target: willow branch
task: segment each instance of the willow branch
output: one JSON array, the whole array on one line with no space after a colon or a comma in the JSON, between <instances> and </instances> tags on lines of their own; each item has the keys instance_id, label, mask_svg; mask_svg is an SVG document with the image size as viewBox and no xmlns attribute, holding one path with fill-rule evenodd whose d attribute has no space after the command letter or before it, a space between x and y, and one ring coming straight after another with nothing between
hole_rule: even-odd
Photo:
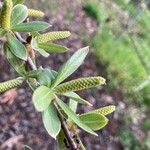
<instances>
[{"instance_id":1,"label":"willow branch","mask_svg":"<svg viewBox=\"0 0 150 150\"><path fill-rule=\"evenodd\" d=\"M79 150L78 145L77 147L77 142L76 144L73 138L72 139L70 132L67 127L66 123L63 116L58 107L56 103L55 106L57 108L58 116L61 122L62 129L69 144L71 150Z\"/></svg>"},{"instance_id":2,"label":"willow branch","mask_svg":"<svg viewBox=\"0 0 150 150\"><path fill-rule=\"evenodd\" d=\"M55 105L57 109L59 118L61 122L62 129L69 144L71 150L79 150L78 145L77 147L77 142L76 144L73 138L72 139L70 132L67 127L66 123L63 116L60 111L56 103ZM27 62L31 69L33 70L37 70L37 66L35 65L30 57L28 57ZM21 36L18 32L15 32L15 35L18 39L19 40L23 43L27 43L26 42Z\"/></svg>"},{"instance_id":3,"label":"willow branch","mask_svg":"<svg viewBox=\"0 0 150 150\"><path fill-rule=\"evenodd\" d=\"M28 57L27 61L30 66L32 70L37 70L37 69L36 65L35 65L30 57Z\"/></svg>"}]
</instances>

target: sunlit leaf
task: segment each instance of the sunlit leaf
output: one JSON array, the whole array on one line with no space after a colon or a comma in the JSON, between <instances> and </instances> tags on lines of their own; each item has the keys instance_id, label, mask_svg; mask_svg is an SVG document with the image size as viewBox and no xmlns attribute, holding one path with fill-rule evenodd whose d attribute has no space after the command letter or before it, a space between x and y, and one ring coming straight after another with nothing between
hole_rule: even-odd
<instances>
[{"instance_id":1,"label":"sunlit leaf","mask_svg":"<svg viewBox=\"0 0 150 150\"><path fill-rule=\"evenodd\" d=\"M39 72L37 76L37 78L38 82L42 85L46 85L44 86L50 87L51 83L51 82L54 78L54 76L51 70L47 69L43 69L40 71Z\"/></svg>"},{"instance_id":2,"label":"sunlit leaf","mask_svg":"<svg viewBox=\"0 0 150 150\"><path fill-rule=\"evenodd\" d=\"M68 116L71 120L77 124L78 126L84 130L89 133L97 136L98 135L94 132L93 132L91 128L90 128L82 122L76 114L70 109L68 105L67 105L61 100L57 98L56 100L58 104L62 109Z\"/></svg>"},{"instance_id":3,"label":"sunlit leaf","mask_svg":"<svg viewBox=\"0 0 150 150\"><path fill-rule=\"evenodd\" d=\"M54 81L53 85L51 86L54 87L55 87L63 81L75 71L78 69L78 68L83 62L85 58L89 51L89 49L90 48L87 47L83 48L79 50L75 53L73 55L58 71L58 73L55 80Z\"/></svg>"},{"instance_id":4,"label":"sunlit leaf","mask_svg":"<svg viewBox=\"0 0 150 150\"><path fill-rule=\"evenodd\" d=\"M29 146L25 145L24 148L24 150L32 150Z\"/></svg>"},{"instance_id":5,"label":"sunlit leaf","mask_svg":"<svg viewBox=\"0 0 150 150\"><path fill-rule=\"evenodd\" d=\"M9 47L5 44L4 46L6 57L11 66L21 75L25 75L26 73L25 65L22 60L18 58L13 54L12 53L9 49Z\"/></svg>"},{"instance_id":6,"label":"sunlit leaf","mask_svg":"<svg viewBox=\"0 0 150 150\"><path fill-rule=\"evenodd\" d=\"M57 112L54 106L53 105L52 103L42 114L42 117L44 125L47 131L50 135L51 136L55 139L57 138L55 137L59 134L61 127L61 123L57 115Z\"/></svg>"},{"instance_id":7,"label":"sunlit leaf","mask_svg":"<svg viewBox=\"0 0 150 150\"><path fill-rule=\"evenodd\" d=\"M44 49L40 48L38 44L36 39L34 38L32 38L31 44L33 48L34 49L39 52L42 56L47 57L49 56L49 52L48 54Z\"/></svg>"},{"instance_id":8,"label":"sunlit leaf","mask_svg":"<svg viewBox=\"0 0 150 150\"><path fill-rule=\"evenodd\" d=\"M34 91L32 99L33 101L33 103L37 111L41 111L39 112L46 110L49 106L53 98L53 92L50 90L51 89L45 86L41 86L39 87Z\"/></svg>"},{"instance_id":9,"label":"sunlit leaf","mask_svg":"<svg viewBox=\"0 0 150 150\"><path fill-rule=\"evenodd\" d=\"M33 21L31 22L23 23L16 25L12 27L12 31L23 32L31 32L40 31L44 30L50 26L48 23L40 21Z\"/></svg>"},{"instance_id":10,"label":"sunlit leaf","mask_svg":"<svg viewBox=\"0 0 150 150\"><path fill-rule=\"evenodd\" d=\"M79 103L71 99L69 101L69 106L71 110L75 113L76 113L77 108L78 104Z\"/></svg>"},{"instance_id":11,"label":"sunlit leaf","mask_svg":"<svg viewBox=\"0 0 150 150\"><path fill-rule=\"evenodd\" d=\"M88 114L83 114L78 117L82 120L82 122L92 129L92 130L96 131L102 128L108 123L108 119L106 117L96 113L86 113Z\"/></svg>"},{"instance_id":12,"label":"sunlit leaf","mask_svg":"<svg viewBox=\"0 0 150 150\"><path fill-rule=\"evenodd\" d=\"M23 60L27 60L28 55L27 52L27 51L24 45L16 38L10 34L7 36L8 42L7 41L8 45L8 46L11 52L17 57Z\"/></svg>"},{"instance_id":13,"label":"sunlit leaf","mask_svg":"<svg viewBox=\"0 0 150 150\"><path fill-rule=\"evenodd\" d=\"M49 55L49 53L48 53L44 50L40 48L36 50L43 56L46 57L50 56Z\"/></svg>"},{"instance_id":14,"label":"sunlit leaf","mask_svg":"<svg viewBox=\"0 0 150 150\"><path fill-rule=\"evenodd\" d=\"M63 53L69 50L67 49L69 48L67 48L63 46L51 43L40 43L42 44L38 44L39 48L43 49L48 52L51 53Z\"/></svg>"},{"instance_id":15,"label":"sunlit leaf","mask_svg":"<svg viewBox=\"0 0 150 150\"><path fill-rule=\"evenodd\" d=\"M92 106L92 104L91 104L87 101L82 98L77 94L74 92L70 92L62 94L63 95L70 98L71 99L77 102L82 104L86 104Z\"/></svg>"},{"instance_id":16,"label":"sunlit leaf","mask_svg":"<svg viewBox=\"0 0 150 150\"><path fill-rule=\"evenodd\" d=\"M15 6L12 11L11 18L11 26L14 26L18 24L23 22L27 17L28 16L28 12L27 7L21 4L19 4Z\"/></svg>"}]
</instances>

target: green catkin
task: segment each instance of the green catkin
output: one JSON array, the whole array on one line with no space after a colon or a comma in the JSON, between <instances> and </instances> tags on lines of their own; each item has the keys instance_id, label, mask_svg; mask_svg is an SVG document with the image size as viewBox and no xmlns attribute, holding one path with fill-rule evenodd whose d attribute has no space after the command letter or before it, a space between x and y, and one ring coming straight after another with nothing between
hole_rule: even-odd
<instances>
[{"instance_id":1,"label":"green catkin","mask_svg":"<svg viewBox=\"0 0 150 150\"><path fill-rule=\"evenodd\" d=\"M5 0L2 7L0 19L0 23L2 28L7 31L8 30L10 29L11 14L13 6L12 0Z\"/></svg>"},{"instance_id":2,"label":"green catkin","mask_svg":"<svg viewBox=\"0 0 150 150\"><path fill-rule=\"evenodd\" d=\"M107 115L115 111L116 107L113 105L109 105L111 106L106 106L92 111L89 113L97 113L105 116L106 115Z\"/></svg>"},{"instance_id":3,"label":"green catkin","mask_svg":"<svg viewBox=\"0 0 150 150\"><path fill-rule=\"evenodd\" d=\"M28 9L28 15L34 17L43 17L45 14L41 11L32 9Z\"/></svg>"},{"instance_id":4,"label":"green catkin","mask_svg":"<svg viewBox=\"0 0 150 150\"><path fill-rule=\"evenodd\" d=\"M92 77L82 78L74 80L61 84L55 88L55 92L58 93L65 93L71 91L77 91L90 88L98 86L105 84L105 79L99 76L97 77Z\"/></svg>"},{"instance_id":5,"label":"green catkin","mask_svg":"<svg viewBox=\"0 0 150 150\"><path fill-rule=\"evenodd\" d=\"M53 32L49 32L38 36L37 39L38 43L46 43L46 42L55 40L62 39L69 37L71 34L69 31L57 31Z\"/></svg>"},{"instance_id":6,"label":"green catkin","mask_svg":"<svg viewBox=\"0 0 150 150\"><path fill-rule=\"evenodd\" d=\"M4 82L0 83L0 93L8 90L16 87L20 85L21 85L24 80L24 78L20 77L15 79L14 79Z\"/></svg>"}]
</instances>

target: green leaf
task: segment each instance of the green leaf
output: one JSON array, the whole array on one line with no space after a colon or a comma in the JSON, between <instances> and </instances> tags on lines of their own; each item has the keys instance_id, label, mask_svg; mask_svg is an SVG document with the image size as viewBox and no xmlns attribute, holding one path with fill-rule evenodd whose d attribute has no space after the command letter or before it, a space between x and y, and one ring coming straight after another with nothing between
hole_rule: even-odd
<instances>
[{"instance_id":1,"label":"green leaf","mask_svg":"<svg viewBox=\"0 0 150 150\"><path fill-rule=\"evenodd\" d=\"M63 130L60 130L59 135L57 137L57 149L60 150L67 150L66 144L67 142L67 138L66 140ZM66 142L66 143L65 143L65 142Z\"/></svg>"},{"instance_id":2,"label":"green leaf","mask_svg":"<svg viewBox=\"0 0 150 150\"><path fill-rule=\"evenodd\" d=\"M51 83L51 81L55 78L51 70L47 69L42 69L38 74L37 78L38 82L42 85L46 85L44 86L50 87Z\"/></svg>"},{"instance_id":3,"label":"green leaf","mask_svg":"<svg viewBox=\"0 0 150 150\"><path fill-rule=\"evenodd\" d=\"M13 5L21 4L25 2L25 0L13 0Z\"/></svg>"},{"instance_id":4,"label":"green leaf","mask_svg":"<svg viewBox=\"0 0 150 150\"><path fill-rule=\"evenodd\" d=\"M68 116L73 122L74 122L81 128L87 132L97 136L97 134L96 133L91 130L93 129L91 129L81 121L79 117L67 106L69 105L67 105L61 100L57 98L56 100L58 104L62 109Z\"/></svg>"},{"instance_id":5,"label":"green leaf","mask_svg":"<svg viewBox=\"0 0 150 150\"><path fill-rule=\"evenodd\" d=\"M42 117L44 125L47 131L50 135L51 136L55 139L57 138L55 137L59 134L61 127L61 123L58 117L57 112L54 106L52 104L42 113Z\"/></svg>"},{"instance_id":6,"label":"green leaf","mask_svg":"<svg viewBox=\"0 0 150 150\"><path fill-rule=\"evenodd\" d=\"M4 48L6 57L11 66L16 70L16 72L20 74L21 75L25 75L26 73L25 65L24 64L22 60L18 58L13 54L12 53L9 49L9 48L5 43Z\"/></svg>"},{"instance_id":7,"label":"green leaf","mask_svg":"<svg viewBox=\"0 0 150 150\"><path fill-rule=\"evenodd\" d=\"M116 107L113 105L108 105L110 106L106 106L92 111L88 112L89 113L97 113L105 116L115 111Z\"/></svg>"},{"instance_id":8,"label":"green leaf","mask_svg":"<svg viewBox=\"0 0 150 150\"><path fill-rule=\"evenodd\" d=\"M47 29L50 25L48 23L40 21L33 21L31 22L23 23L16 25L12 27L12 31L21 32L30 32L41 31Z\"/></svg>"},{"instance_id":9,"label":"green leaf","mask_svg":"<svg viewBox=\"0 0 150 150\"><path fill-rule=\"evenodd\" d=\"M92 130L96 131L104 127L108 123L108 119L104 116L96 113L86 113L88 114L83 114L78 117L82 120L82 122L92 129Z\"/></svg>"},{"instance_id":10,"label":"green leaf","mask_svg":"<svg viewBox=\"0 0 150 150\"><path fill-rule=\"evenodd\" d=\"M39 48L43 49L48 52L51 53L63 53L69 50L67 49L69 48L67 48L63 46L51 43L40 43L42 44L38 44Z\"/></svg>"},{"instance_id":11,"label":"green leaf","mask_svg":"<svg viewBox=\"0 0 150 150\"><path fill-rule=\"evenodd\" d=\"M32 99L33 101L33 103L37 111L41 111L39 112L46 110L49 106L53 98L53 93L50 88L49 88L45 86L41 86L39 87L34 91Z\"/></svg>"},{"instance_id":12,"label":"green leaf","mask_svg":"<svg viewBox=\"0 0 150 150\"><path fill-rule=\"evenodd\" d=\"M7 36L8 42L8 46L11 52L17 57L23 60L27 60L27 56L28 57L27 51L25 47L18 39L14 37L10 34Z\"/></svg>"},{"instance_id":13,"label":"green leaf","mask_svg":"<svg viewBox=\"0 0 150 150\"><path fill-rule=\"evenodd\" d=\"M91 104L87 101L82 98L77 94L74 92L70 92L62 94L63 95L70 98L71 99L81 104L86 104L92 106L92 104Z\"/></svg>"},{"instance_id":14,"label":"green leaf","mask_svg":"<svg viewBox=\"0 0 150 150\"><path fill-rule=\"evenodd\" d=\"M38 70L34 70L27 72L26 76L29 78L37 78L38 75L41 71L41 69L36 69Z\"/></svg>"},{"instance_id":15,"label":"green leaf","mask_svg":"<svg viewBox=\"0 0 150 150\"><path fill-rule=\"evenodd\" d=\"M36 79L30 79L30 77L27 81L27 82L29 86L33 92L40 86L38 82L37 83Z\"/></svg>"},{"instance_id":16,"label":"green leaf","mask_svg":"<svg viewBox=\"0 0 150 150\"><path fill-rule=\"evenodd\" d=\"M49 53L48 53L44 50L40 48L39 49L35 49L44 57L48 57L49 55Z\"/></svg>"},{"instance_id":17,"label":"green leaf","mask_svg":"<svg viewBox=\"0 0 150 150\"><path fill-rule=\"evenodd\" d=\"M6 32L5 30L0 27L0 38L4 36Z\"/></svg>"},{"instance_id":18,"label":"green leaf","mask_svg":"<svg viewBox=\"0 0 150 150\"><path fill-rule=\"evenodd\" d=\"M71 110L75 113L76 113L78 103L75 101L71 99L69 101L69 106Z\"/></svg>"},{"instance_id":19,"label":"green leaf","mask_svg":"<svg viewBox=\"0 0 150 150\"><path fill-rule=\"evenodd\" d=\"M89 47L84 47L86 48L83 48L74 53L72 57L59 69L58 74L56 77L56 79L55 79L53 84L52 87L55 87L63 81L75 71L78 69L78 68L83 62L85 58L89 51Z\"/></svg>"},{"instance_id":20,"label":"green leaf","mask_svg":"<svg viewBox=\"0 0 150 150\"><path fill-rule=\"evenodd\" d=\"M32 150L30 147L25 145L24 148L24 150Z\"/></svg>"},{"instance_id":21,"label":"green leaf","mask_svg":"<svg viewBox=\"0 0 150 150\"><path fill-rule=\"evenodd\" d=\"M48 54L44 49L40 48L38 44L36 39L34 38L32 38L31 44L33 48L34 49L39 52L42 56L47 57L49 56L49 52Z\"/></svg>"},{"instance_id":22,"label":"green leaf","mask_svg":"<svg viewBox=\"0 0 150 150\"><path fill-rule=\"evenodd\" d=\"M19 4L15 6L12 11L11 18L11 26L14 26L21 23L26 19L28 15L28 11L27 7L21 4Z\"/></svg>"}]
</instances>

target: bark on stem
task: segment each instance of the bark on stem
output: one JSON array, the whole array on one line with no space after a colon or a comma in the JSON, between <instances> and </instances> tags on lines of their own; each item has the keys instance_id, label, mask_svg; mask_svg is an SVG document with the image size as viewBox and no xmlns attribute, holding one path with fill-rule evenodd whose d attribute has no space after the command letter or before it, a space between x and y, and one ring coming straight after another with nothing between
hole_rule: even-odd
<instances>
[{"instance_id":1,"label":"bark on stem","mask_svg":"<svg viewBox=\"0 0 150 150\"><path fill-rule=\"evenodd\" d=\"M80 150L78 147L77 143L75 143L74 139L71 137L70 132L67 127L66 123L63 116L58 107L56 103L55 102L55 106L57 110L59 119L60 119L61 123L62 129L69 144L71 150Z\"/></svg>"}]
</instances>

